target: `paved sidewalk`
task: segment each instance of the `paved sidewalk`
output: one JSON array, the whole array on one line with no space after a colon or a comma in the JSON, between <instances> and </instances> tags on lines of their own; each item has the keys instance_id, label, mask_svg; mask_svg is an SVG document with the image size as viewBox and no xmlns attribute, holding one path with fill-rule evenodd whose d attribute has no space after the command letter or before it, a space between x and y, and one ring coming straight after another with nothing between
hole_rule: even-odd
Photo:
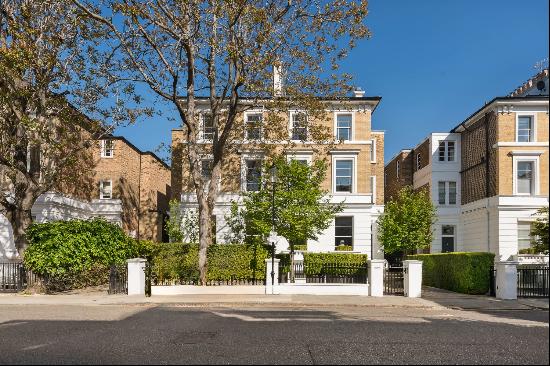
<instances>
[{"instance_id":1,"label":"paved sidewalk","mask_svg":"<svg viewBox=\"0 0 550 366\"><path fill-rule=\"evenodd\" d=\"M500 300L490 296L461 294L436 288L425 287L422 294L422 298L408 298L401 296L370 297L366 296L325 296L303 295L182 295L143 297L145 296L108 295L104 292L97 292L78 294L37 295L7 294L0 294L0 306L5 305L171 305L193 307L232 307L261 305L283 307L329 307L346 306L400 308L435 309L442 309L447 308L463 310L522 310L543 309L548 310L548 299L534 299Z\"/></svg>"},{"instance_id":2,"label":"paved sidewalk","mask_svg":"<svg viewBox=\"0 0 550 366\"><path fill-rule=\"evenodd\" d=\"M503 300L488 296L482 295L472 295L457 293L441 289L429 287L423 287L422 298L445 307L457 309L470 310L514 310L549 309L549 303L548 298L521 298L517 300Z\"/></svg>"},{"instance_id":3,"label":"paved sidewalk","mask_svg":"<svg viewBox=\"0 0 550 366\"><path fill-rule=\"evenodd\" d=\"M109 295L97 294L73 295L26 295L0 294L0 305L119 305L146 305L150 304L163 305L225 307L263 305L302 307L310 306L323 307L346 306L375 307L390 307L436 309L442 308L439 304L420 298L408 298L400 296L385 296L380 298L364 296L325 296L303 295L182 295L145 297L141 296Z\"/></svg>"}]
</instances>

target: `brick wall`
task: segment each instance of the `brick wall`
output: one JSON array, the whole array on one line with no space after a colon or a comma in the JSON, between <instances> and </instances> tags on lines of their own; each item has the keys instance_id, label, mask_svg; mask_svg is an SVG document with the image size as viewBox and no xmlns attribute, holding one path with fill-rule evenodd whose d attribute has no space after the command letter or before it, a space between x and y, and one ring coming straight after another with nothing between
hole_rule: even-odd
<instances>
[{"instance_id":1,"label":"brick wall","mask_svg":"<svg viewBox=\"0 0 550 366\"><path fill-rule=\"evenodd\" d=\"M388 202L395 198L401 189L406 186L412 186L413 182L413 154L409 151L402 151L386 165L384 172L386 179L384 202ZM398 160L400 164L399 177L397 175L397 164Z\"/></svg>"}]
</instances>

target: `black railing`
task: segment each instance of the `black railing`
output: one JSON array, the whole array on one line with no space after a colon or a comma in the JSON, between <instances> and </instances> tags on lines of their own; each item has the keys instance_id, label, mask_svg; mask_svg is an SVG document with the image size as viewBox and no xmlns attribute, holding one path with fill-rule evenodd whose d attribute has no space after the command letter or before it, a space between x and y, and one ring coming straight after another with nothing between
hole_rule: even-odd
<instances>
[{"instance_id":1,"label":"black railing","mask_svg":"<svg viewBox=\"0 0 550 366\"><path fill-rule=\"evenodd\" d=\"M112 295L113 294L128 294L127 284L127 280L128 274L127 269L127 265L111 265L110 269L109 280L109 287L108 294Z\"/></svg>"},{"instance_id":2,"label":"black railing","mask_svg":"<svg viewBox=\"0 0 550 366\"><path fill-rule=\"evenodd\" d=\"M304 281L307 283L350 284L366 284L368 281L368 268L366 263L326 263L319 265L307 265L302 262L298 262L294 264L294 282ZM280 269L279 280L281 283L290 282L290 266L285 266L281 265Z\"/></svg>"},{"instance_id":3,"label":"black railing","mask_svg":"<svg viewBox=\"0 0 550 366\"><path fill-rule=\"evenodd\" d=\"M0 263L0 292L18 292L24 290L26 287L26 279L24 265L20 262L8 262L6 263Z\"/></svg>"},{"instance_id":4,"label":"black railing","mask_svg":"<svg viewBox=\"0 0 550 366\"><path fill-rule=\"evenodd\" d=\"M384 274L384 295L404 295L404 280L403 267L390 267L385 269Z\"/></svg>"},{"instance_id":5,"label":"black railing","mask_svg":"<svg viewBox=\"0 0 550 366\"><path fill-rule=\"evenodd\" d=\"M518 297L549 297L549 266L518 266L517 272L518 276L517 289L517 293Z\"/></svg>"}]
</instances>

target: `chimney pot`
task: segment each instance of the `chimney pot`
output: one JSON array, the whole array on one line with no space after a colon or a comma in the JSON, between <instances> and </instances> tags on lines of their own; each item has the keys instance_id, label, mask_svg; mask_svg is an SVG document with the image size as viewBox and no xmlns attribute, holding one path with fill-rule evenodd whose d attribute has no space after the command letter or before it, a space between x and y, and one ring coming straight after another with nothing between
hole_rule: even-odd
<instances>
[{"instance_id":1,"label":"chimney pot","mask_svg":"<svg viewBox=\"0 0 550 366\"><path fill-rule=\"evenodd\" d=\"M354 97L359 98L364 97L365 91L364 91L359 87L357 87L354 91Z\"/></svg>"}]
</instances>

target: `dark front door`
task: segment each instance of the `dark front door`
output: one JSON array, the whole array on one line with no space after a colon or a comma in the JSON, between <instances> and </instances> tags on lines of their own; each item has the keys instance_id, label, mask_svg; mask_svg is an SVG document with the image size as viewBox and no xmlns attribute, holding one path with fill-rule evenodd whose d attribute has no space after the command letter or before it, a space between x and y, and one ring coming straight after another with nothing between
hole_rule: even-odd
<instances>
[{"instance_id":1,"label":"dark front door","mask_svg":"<svg viewBox=\"0 0 550 366\"><path fill-rule=\"evenodd\" d=\"M442 237L442 251L443 253L452 252L454 251L454 237Z\"/></svg>"}]
</instances>

